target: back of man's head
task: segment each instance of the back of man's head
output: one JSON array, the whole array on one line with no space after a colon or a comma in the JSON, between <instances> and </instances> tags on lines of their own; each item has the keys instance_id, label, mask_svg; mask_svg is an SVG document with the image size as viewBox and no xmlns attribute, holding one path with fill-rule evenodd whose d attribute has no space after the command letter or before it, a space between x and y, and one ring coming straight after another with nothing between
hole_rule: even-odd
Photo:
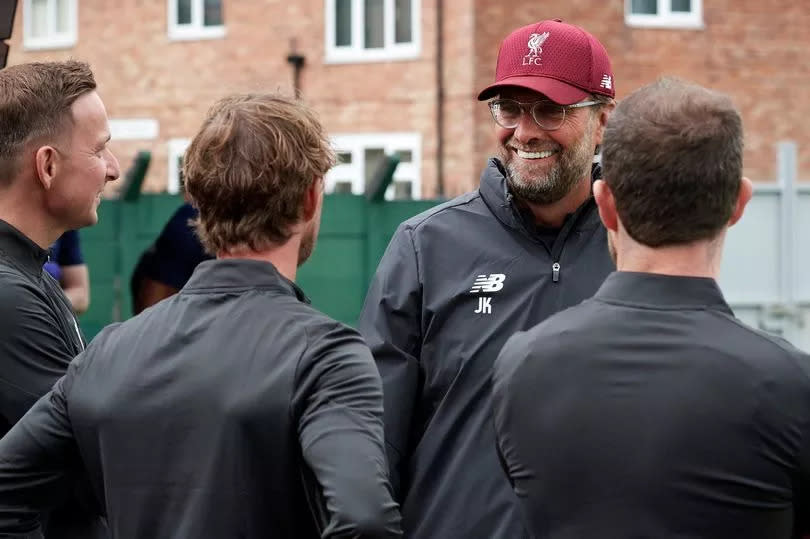
<instances>
[{"instance_id":1,"label":"back of man's head","mask_svg":"<svg viewBox=\"0 0 810 539\"><path fill-rule=\"evenodd\" d=\"M96 82L88 63L69 60L69 61L20 64L0 70L0 187L7 186L18 173L24 148L35 141L49 142L63 134L65 128L73 122L71 107L78 98L96 89Z\"/></svg>"},{"instance_id":2,"label":"back of man's head","mask_svg":"<svg viewBox=\"0 0 810 539\"><path fill-rule=\"evenodd\" d=\"M742 177L743 132L741 117L729 97L688 82L665 78L636 90L620 102L609 119L602 146L603 176L613 195L618 216L627 232L635 241L650 247L658 247L682 244L715 238L728 224L738 200Z\"/></svg>"},{"instance_id":3,"label":"back of man's head","mask_svg":"<svg viewBox=\"0 0 810 539\"><path fill-rule=\"evenodd\" d=\"M314 182L319 181L335 163L335 156L325 132L313 111L297 100L273 94L248 94L225 97L213 105L186 153L183 169L187 194L199 211L198 235L209 253L228 252L237 247L260 251L289 240L292 226L301 220L304 195Z\"/></svg>"}]
</instances>

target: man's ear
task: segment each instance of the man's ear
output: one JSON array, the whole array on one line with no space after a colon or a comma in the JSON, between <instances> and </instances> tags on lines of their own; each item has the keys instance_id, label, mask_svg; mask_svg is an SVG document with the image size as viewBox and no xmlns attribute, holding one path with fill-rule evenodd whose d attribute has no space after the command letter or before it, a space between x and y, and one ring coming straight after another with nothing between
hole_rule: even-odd
<instances>
[{"instance_id":1,"label":"man's ear","mask_svg":"<svg viewBox=\"0 0 810 539\"><path fill-rule=\"evenodd\" d=\"M729 227L737 223L742 216L744 212L745 207L752 197L753 193L753 185L750 179L744 177L742 178L738 197L734 209L728 223Z\"/></svg>"},{"instance_id":2,"label":"man's ear","mask_svg":"<svg viewBox=\"0 0 810 539\"><path fill-rule=\"evenodd\" d=\"M45 190L49 190L53 184L53 180L60 165L59 160L60 156L53 146L42 146L37 149L34 157L37 180L39 181Z\"/></svg>"},{"instance_id":3,"label":"man's ear","mask_svg":"<svg viewBox=\"0 0 810 539\"><path fill-rule=\"evenodd\" d=\"M598 147L602 142L604 133L610 114L615 107L615 103L612 102L608 104L602 105L597 113L596 124L594 136L594 142Z\"/></svg>"},{"instance_id":4,"label":"man's ear","mask_svg":"<svg viewBox=\"0 0 810 539\"><path fill-rule=\"evenodd\" d=\"M321 202L321 198L323 195L324 187L322 178L318 178L306 189L304 196L302 212L302 218L304 222L309 222L315 215Z\"/></svg>"},{"instance_id":5,"label":"man's ear","mask_svg":"<svg viewBox=\"0 0 810 539\"><path fill-rule=\"evenodd\" d=\"M615 200L609 187L604 180L596 180L593 185L593 191L595 200L597 204L600 217L603 223L607 229L615 232L618 231L618 218L615 205Z\"/></svg>"}]
</instances>

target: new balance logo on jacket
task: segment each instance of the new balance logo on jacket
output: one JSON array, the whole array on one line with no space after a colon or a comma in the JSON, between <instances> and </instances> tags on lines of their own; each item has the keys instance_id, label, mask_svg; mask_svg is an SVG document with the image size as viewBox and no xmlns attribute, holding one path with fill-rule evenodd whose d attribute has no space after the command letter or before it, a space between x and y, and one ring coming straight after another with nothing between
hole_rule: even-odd
<instances>
[{"instance_id":1,"label":"new balance logo on jacket","mask_svg":"<svg viewBox=\"0 0 810 539\"><path fill-rule=\"evenodd\" d=\"M481 274L483 275L478 275L469 293L496 292L501 290L506 277L504 274L489 274L491 275Z\"/></svg>"},{"instance_id":2,"label":"new balance logo on jacket","mask_svg":"<svg viewBox=\"0 0 810 539\"><path fill-rule=\"evenodd\" d=\"M482 274L477 276L470 291L471 294L490 293L497 292L503 289L505 278L505 274L499 274ZM491 297L479 297L477 309L474 312L474 314L492 314Z\"/></svg>"}]
</instances>

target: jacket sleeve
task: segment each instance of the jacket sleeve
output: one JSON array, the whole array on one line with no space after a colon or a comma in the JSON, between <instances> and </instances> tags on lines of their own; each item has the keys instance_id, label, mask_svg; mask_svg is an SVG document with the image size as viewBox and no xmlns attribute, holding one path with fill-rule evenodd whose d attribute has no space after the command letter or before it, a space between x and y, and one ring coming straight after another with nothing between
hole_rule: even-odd
<instances>
[{"instance_id":1,"label":"jacket sleeve","mask_svg":"<svg viewBox=\"0 0 810 539\"><path fill-rule=\"evenodd\" d=\"M56 381L65 373L72 358L69 349L60 337L61 331L52 313L36 300L32 292L26 290L24 285L4 280L0 286L0 378L0 413L6 429L17 422L39 398L48 392Z\"/></svg>"},{"instance_id":2,"label":"jacket sleeve","mask_svg":"<svg viewBox=\"0 0 810 539\"><path fill-rule=\"evenodd\" d=\"M420 375L422 288L417 257L410 228L400 225L384 253L368 291L358 324L358 328L372 352L383 382L384 404L384 418L386 447L392 483L396 498L401 502L405 497L403 475L403 468L407 463L409 448L413 446L411 435L416 403L421 391L421 379Z\"/></svg>"},{"instance_id":3,"label":"jacket sleeve","mask_svg":"<svg viewBox=\"0 0 810 539\"><path fill-rule=\"evenodd\" d=\"M520 482L530 474L523 464L526 460L519 455L514 436L526 429L525 421L531 421L532 415L523 412L532 408L531 403L522 402L527 398L526 385L520 383L523 369L530 352L526 333L519 332L508 339L498 356L493 366L492 384L493 421L496 441L496 450L503 470L513 488L517 491L521 488ZM529 391L528 398L532 400L533 396Z\"/></svg>"},{"instance_id":4,"label":"jacket sleeve","mask_svg":"<svg viewBox=\"0 0 810 539\"><path fill-rule=\"evenodd\" d=\"M401 520L398 505L393 499L386 466L382 418L382 391L381 382L369 351L355 331L341 324L335 324L313 342L299 365L296 401L301 412L298 421L299 437L304 460L320 488L315 507L316 516L321 518L322 538L401 538Z\"/></svg>"},{"instance_id":5,"label":"jacket sleeve","mask_svg":"<svg viewBox=\"0 0 810 539\"><path fill-rule=\"evenodd\" d=\"M41 537L40 512L51 508L64 501L73 483L73 476L82 468L67 412L66 395L74 373L72 364L69 373L57 382L49 393L42 397L0 441L0 536L35 538Z\"/></svg>"}]
</instances>

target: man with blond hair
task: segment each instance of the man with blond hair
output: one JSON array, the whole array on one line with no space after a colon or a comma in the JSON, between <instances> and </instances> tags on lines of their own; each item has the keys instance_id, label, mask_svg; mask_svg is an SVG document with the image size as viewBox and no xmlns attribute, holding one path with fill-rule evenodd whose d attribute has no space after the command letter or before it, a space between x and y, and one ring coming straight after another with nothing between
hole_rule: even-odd
<instances>
[{"instance_id":1,"label":"man with blond hair","mask_svg":"<svg viewBox=\"0 0 810 539\"><path fill-rule=\"evenodd\" d=\"M187 152L184 167L188 196L199 211L197 233L216 259L202 262L181 291L128 321L105 329L71 365L68 373L0 443L0 534L33 530L47 493L69 470L87 475L108 519L112 537L124 539L222 537L307 539L325 537L400 538L400 512L390 493L383 439L381 382L369 351L356 331L317 312L294 282L298 266L306 261L315 246L323 199L323 177L334 163L334 154L315 114L299 102L272 94L227 96L212 107Z\"/></svg>"},{"instance_id":2,"label":"man with blond hair","mask_svg":"<svg viewBox=\"0 0 810 539\"><path fill-rule=\"evenodd\" d=\"M49 258L48 248L66 231L95 224L102 192L107 182L119 178L119 164L108 148L110 133L105 107L98 94L93 73L87 63L67 61L21 64L0 71L0 322L0 435L5 434L66 371L71 360L84 349L85 343L69 301L56 281L42 268ZM81 492L76 492L67 506L60 504L48 515L47 534L48 538L73 537L82 538L103 537L103 522L95 516Z\"/></svg>"}]
</instances>

